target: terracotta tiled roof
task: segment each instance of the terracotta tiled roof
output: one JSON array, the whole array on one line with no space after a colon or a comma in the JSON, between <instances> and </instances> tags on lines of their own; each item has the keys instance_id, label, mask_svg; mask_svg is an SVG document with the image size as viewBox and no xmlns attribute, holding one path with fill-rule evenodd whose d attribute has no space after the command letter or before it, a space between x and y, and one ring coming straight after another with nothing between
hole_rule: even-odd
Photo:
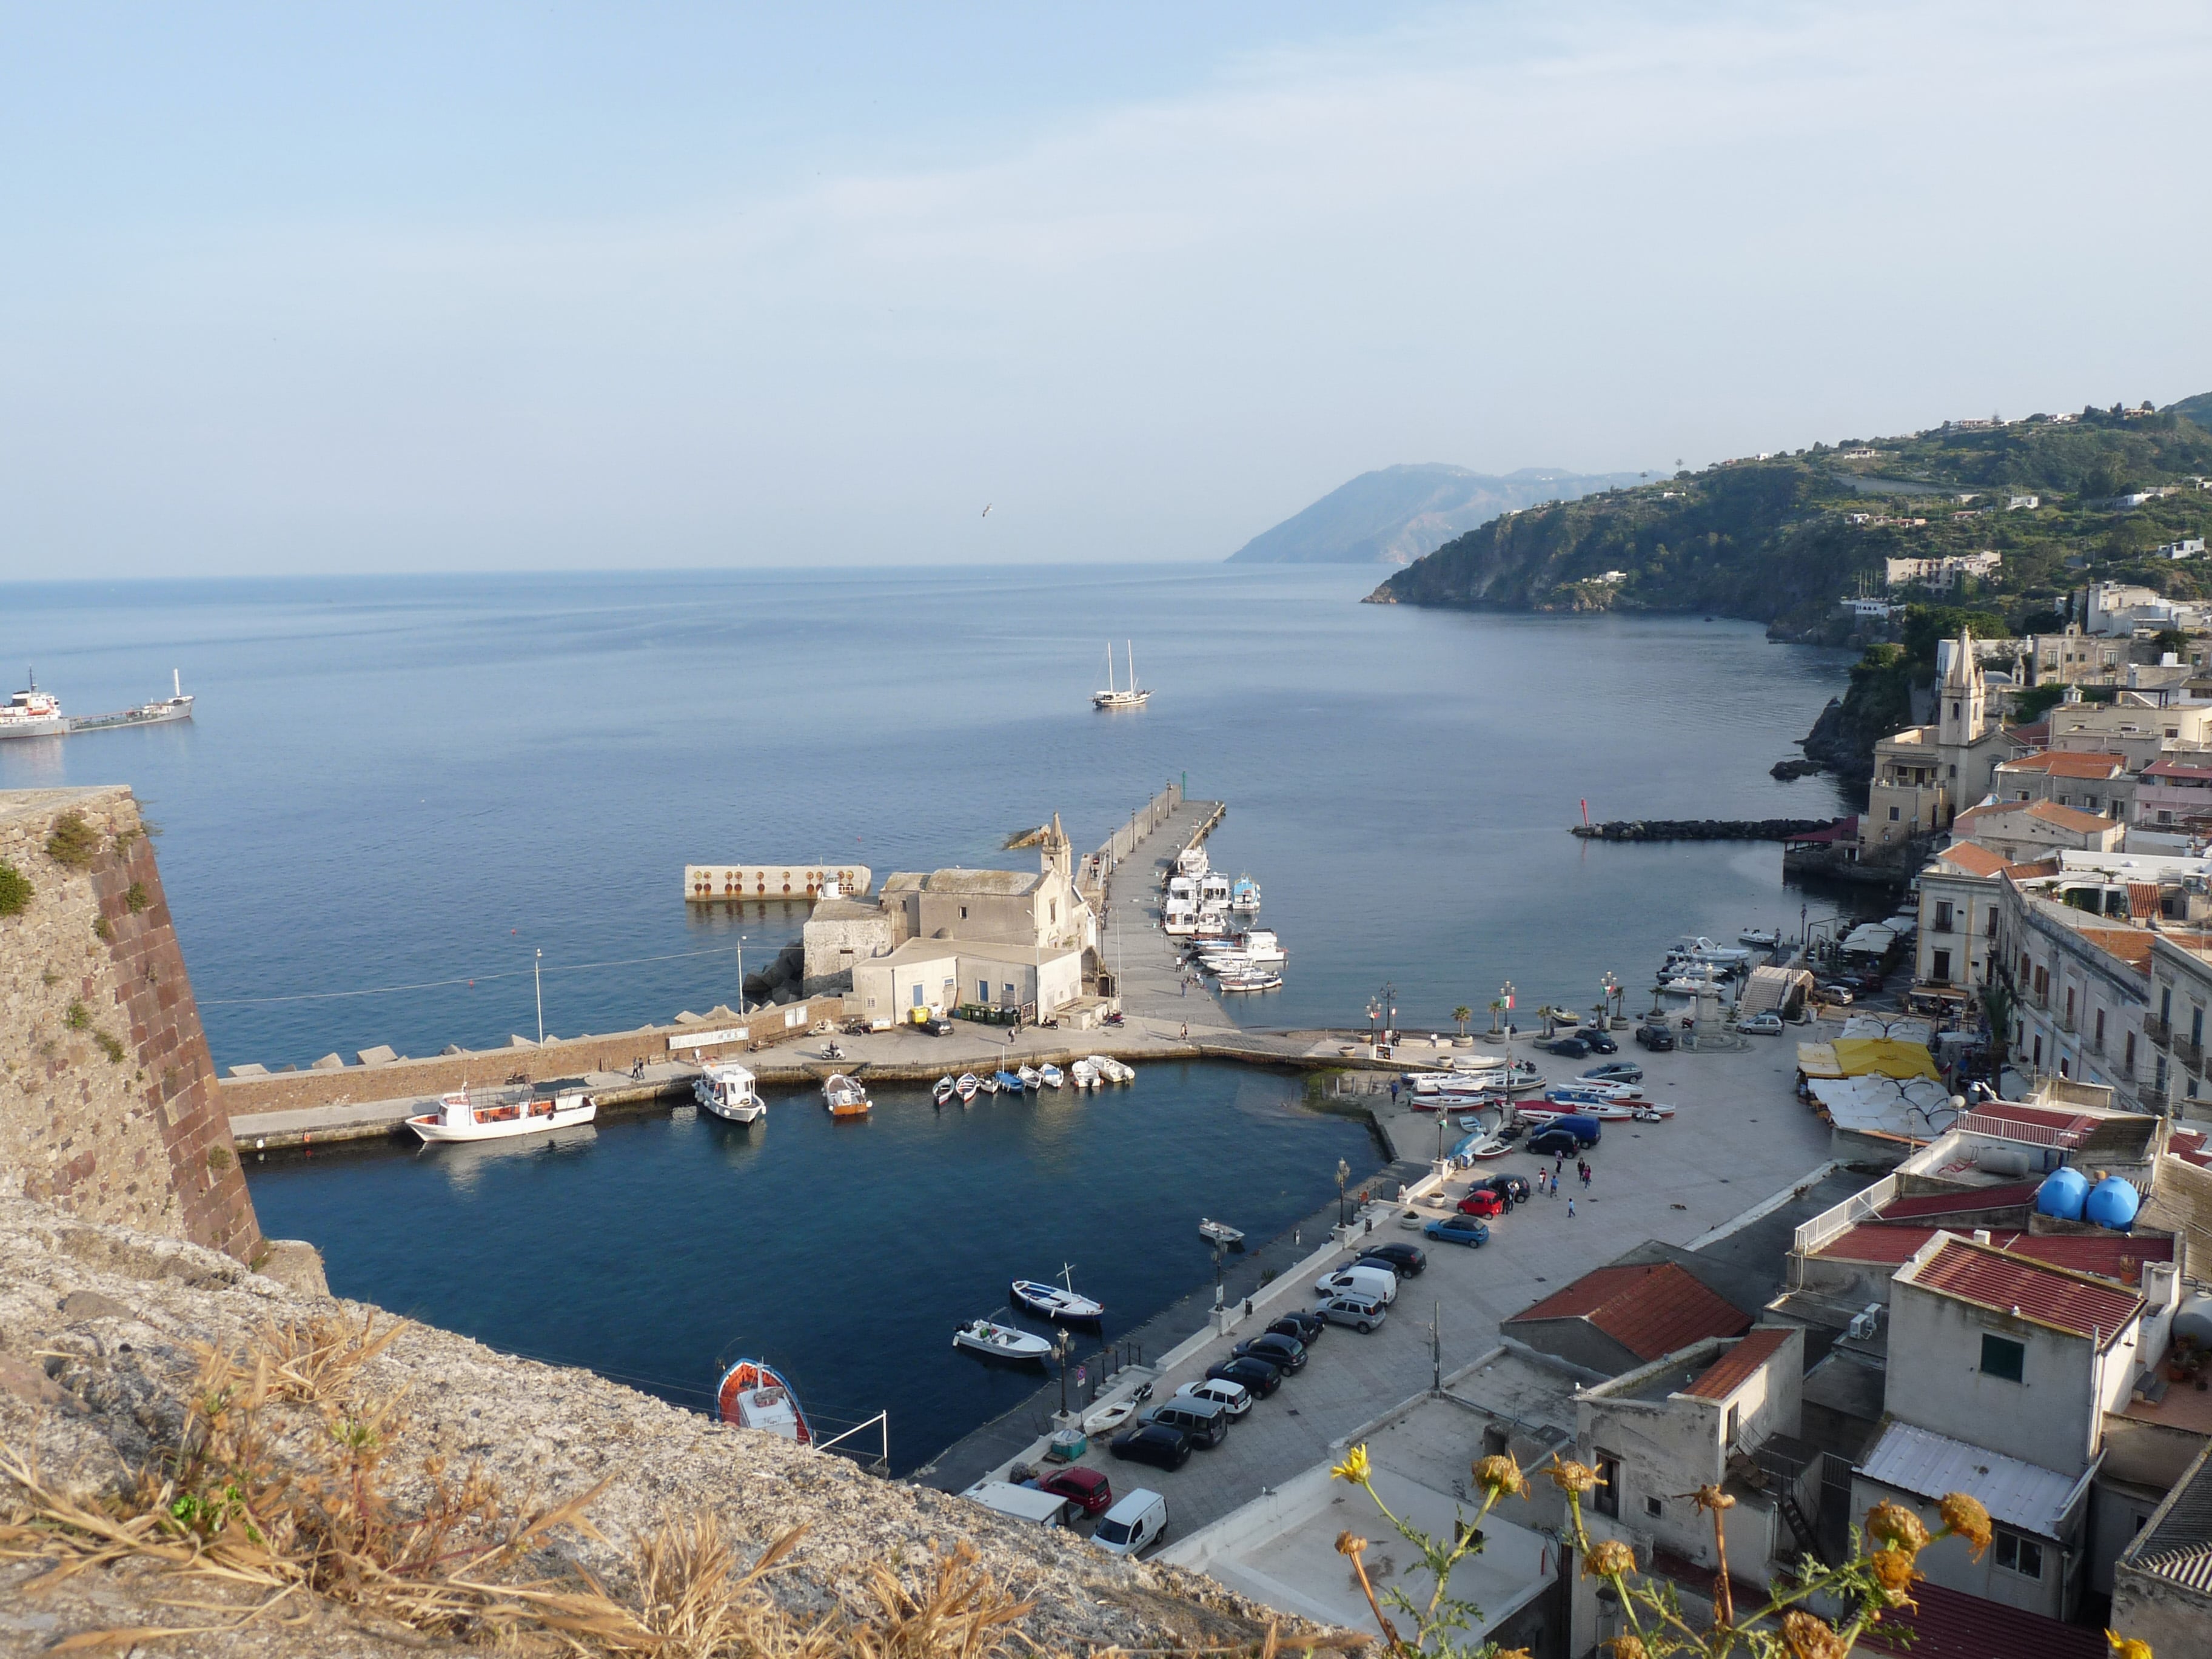
<instances>
[{"instance_id":1,"label":"terracotta tiled roof","mask_svg":"<svg viewBox=\"0 0 2212 1659\"><path fill-rule=\"evenodd\" d=\"M1722 1400L1743 1384L1790 1339L1792 1330L1769 1327L1753 1329L1682 1392L1703 1399Z\"/></svg>"},{"instance_id":2,"label":"terracotta tiled roof","mask_svg":"<svg viewBox=\"0 0 2212 1659\"><path fill-rule=\"evenodd\" d=\"M1959 842L1948 848L1938 857L1969 874L1979 877L1992 876L2007 868L2007 860L1978 844L1969 842Z\"/></svg>"},{"instance_id":3,"label":"terracotta tiled roof","mask_svg":"<svg viewBox=\"0 0 2212 1659\"><path fill-rule=\"evenodd\" d=\"M2172 1261L2175 1251L2172 1239L2122 1234L2040 1235L2002 1229L1991 1231L1994 1249L2133 1286L2139 1285L2142 1267L2146 1262ZM1853 1226L1813 1253L1820 1257L1895 1267L1911 1260L1939 1231L1935 1226L1870 1223Z\"/></svg>"},{"instance_id":4,"label":"terracotta tiled roof","mask_svg":"<svg viewBox=\"0 0 2212 1659\"><path fill-rule=\"evenodd\" d=\"M1874 1654L1910 1656L1911 1659L2109 1659L2110 1649L2100 1630L2063 1623L1984 1598L1923 1582L1912 1585L1913 1604L1884 1612L1881 1621L1859 1636L1858 1650Z\"/></svg>"},{"instance_id":5,"label":"terracotta tiled roof","mask_svg":"<svg viewBox=\"0 0 2212 1659\"><path fill-rule=\"evenodd\" d=\"M2107 779L2125 771L2124 761L2119 757L2103 751L2042 750L2000 763L2003 769L2023 773L2039 773L2045 775L2089 779Z\"/></svg>"},{"instance_id":6,"label":"terracotta tiled roof","mask_svg":"<svg viewBox=\"0 0 2212 1659\"><path fill-rule=\"evenodd\" d=\"M2212 779L2212 767L2187 766L2165 758L2153 762L2143 769L2142 776L2166 777L2202 780Z\"/></svg>"},{"instance_id":7,"label":"terracotta tiled roof","mask_svg":"<svg viewBox=\"0 0 2212 1659\"><path fill-rule=\"evenodd\" d=\"M2171 1133L2168 1144L2169 1153L2200 1167L2212 1166L2212 1147L2208 1147L2208 1136L2202 1132L2176 1128Z\"/></svg>"},{"instance_id":8,"label":"terracotta tiled roof","mask_svg":"<svg viewBox=\"0 0 2212 1659\"><path fill-rule=\"evenodd\" d=\"M2142 921L2160 913L2160 889L2156 884L2130 882L2126 885L2130 919Z\"/></svg>"},{"instance_id":9,"label":"terracotta tiled roof","mask_svg":"<svg viewBox=\"0 0 2212 1659\"><path fill-rule=\"evenodd\" d=\"M1974 1304L2012 1314L2034 1322L2110 1344L2143 1307L2142 1297L2097 1279L1952 1237L1929 1259L1898 1275L1898 1279Z\"/></svg>"},{"instance_id":10,"label":"terracotta tiled roof","mask_svg":"<svg viewBox=\"0 0 2212 1659\"><path fill-rule=\"evenodd\" d=\"M1750 1327L1752 1319L1675 1263L1599 1267L1504 1322L1508 1327L1525 1322L1583 1317L1643 1360L1654 1359L1706 1338L1740 1335Z\"/></svg>"},{"instance_id":11,"label":"terracotta tiled roof","mask_svg":"<svg viewBox=\"0 0 2212 1659\"><path fill-rule=\"evenodd\" d=\"M2118 820L2048 802L2011 802L1986 803L1959 814L1954 823L1962 825L2021 814L2078 833L2093 833L2112 830Z\"/></svg>"},{"instance_id":12,"label":"terracotta tiled roof","mask_svg":"<svg viewBox=\"0 0 2212 1659\"><path fill-rule=\"evenodd\" d=\"M1925 1220L1945 1216L1966 1216L2001 1208L2021 1206L2032 1204L2040 1182L2032 1182L1973 1188L1969 1191L1927 1194L1896 1199L1880 1211L1881 1218L1888 1221Z\"/></svg>"},{"instance_id":13,"label":"terracotta tiled roof","mask_svg":"<svg viewBox=\"0 0 2212 1659\"><path fill-rule=\"evenodd\" d=\"M2006 873L2010 877L2023 879L2061 874L2062 866L2058 860L2054 857L2026 863L2014 864L2006 866Z\"/></svg>"},{"instance_id":14,"label":"terracotta tiled roof","mask_svg":"<svg viewBox=\"0 0 2212 1659\"><path fill-rule=\"evenodd\" d=\"M2103 951L2126 963L2148 976L2154 936L2144 929L2087 927L2075 930L2081 937Z\"/></svg>"}]
</instances>

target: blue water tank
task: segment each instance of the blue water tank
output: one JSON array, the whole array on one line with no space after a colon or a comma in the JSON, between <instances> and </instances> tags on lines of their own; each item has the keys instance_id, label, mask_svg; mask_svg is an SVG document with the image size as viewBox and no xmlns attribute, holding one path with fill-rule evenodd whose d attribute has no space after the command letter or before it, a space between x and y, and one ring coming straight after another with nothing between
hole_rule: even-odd
<instances>
[{"instance_id":1,"label":"blue water tank","mask_svg":"<svg viewBox=\"0 0 2212 1659\"><path fill-rule=\"evenodd\" d=\"M2129 1181L2118 1176L2108 1176L2090 1192L2083 1206L2083 1218L2099 1226L2117 1230L2127 1230L2137 1213L2141 1201L2137 1191Z\"/></svg>"},{"instance_id":2,"label":"blue water tank","mask_svg":"<svg viewBox=\"0 0 2212 1659\"><path fill-rule=\"evenodd\" d=\"M2077 1170L2069 1166L2055 1170L2040 1186L2036 1195L2036 1209L2042 1214L2068 1220L2080 1220L2089 1188L2088 1180Z\"/></svg>"}]
</instances>

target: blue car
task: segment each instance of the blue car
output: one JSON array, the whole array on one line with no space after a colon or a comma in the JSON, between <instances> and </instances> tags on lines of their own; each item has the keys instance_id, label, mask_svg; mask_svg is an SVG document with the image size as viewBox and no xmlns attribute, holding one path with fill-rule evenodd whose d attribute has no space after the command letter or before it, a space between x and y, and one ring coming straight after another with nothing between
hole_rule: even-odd
<instances>
[{"instance_id":1,"label":"blue car","mask_svg":"<svg viewBox=\"0 0 2212 1659\"><path fill-rule=\"evenodd\" d=\"M1432 1240L1458 1243L1477 1249L1486 1243L1489 1237L1489 1229L1484 1222L1470 1215L1455 1214L1429 1222L1423 1230L1425 1236Z\"/></svg>"}]
</instances>

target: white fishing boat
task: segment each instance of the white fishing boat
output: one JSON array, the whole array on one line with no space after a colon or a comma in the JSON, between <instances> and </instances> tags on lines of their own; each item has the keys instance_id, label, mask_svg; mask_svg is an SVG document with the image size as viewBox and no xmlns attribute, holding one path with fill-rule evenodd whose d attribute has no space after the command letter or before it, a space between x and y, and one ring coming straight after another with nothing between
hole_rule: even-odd
<instances>
[{"instance_id":1,"label":"white fishing boat","mask_svg":"<svg viewBox=\"0 0 2212 1659\"><path fill-rule=\"evenodd\" d=\"M720 1422L759 1430L804 1446L811 1443L811 1431L794 1392L776 1370L763 1361L740 1358L724 1373L716 1390L716 1413Z\"/></svg>"},{"instance_id":2,"label":"white fishing boat","mask_svg":"<svg viewBox=\"0 0 2212 1659\"><path fill-rule=\"evenodd\" d=\"M1133 708L1141 707L1148 701L1151 691L1137 687L1133 667L1133 643L1125 641L1128 653L1129 686L1121 689L1116 684L1115 663L1109 643L1106 652L1109 672L1109 688L1093 694L1094 707L1103 710Z\"/></svg>"},{"instance_id":3,"label":"white fishing boat","mask_svg":"<svg viewBox=\"0 0 2212 1659\"><path fill-rule=\"evenodd\" d=\"M1197 933L1200 920L1194 902L1170 900L1163 911L1163 928L1170 937L1191 937Z\"/></svg>"},{"instance_id":4,"label":"white fishing boat","mask_svg":"<svg viewBox=\"0 0 2212 1659\"><path fill-rule=\"evenodd\" d=\"M1099 1081L1097 1071L1088 1060L1078 1060L1068 1069L1068 1079L1078 1091L1097 1089Z\"/></svg>"},{"instance_id":5,"label":"white fishing boat","mask_svg":"<svg viewBox=\"0 0 2212 1659\"><path fill-rule=\"evenodd\" d=\"M995 1096L1000 1090L995 1074L977 1074L977 1086L980 1092Z\"/></svg>"},{"instance_id":6,"label":"white fishing boat","mask_svg":"<svg viewBox=\"0 0 2212 1659\"><path fill-rule=\"evenodd\" d=\"M831 1073L821 1085L826 1109L834 1118L849 1118L865 1116L871 1111L872 1103L864 1088L858 1080L844 1073Z\"/></svg>"},{"instance_id":7,"label":"white fishing boat","mask_svg":"<svg viewBox=\"0 0 2212 1659\"><path fill-rule=\"evenodd\" d=\"M1051 1356L1054 1346L1050 1340L979 1317L956 1328L952 1346L990 1358L1012 1363L1039 1363Z\"/></svg>"},{"instance_id":8,"label":"white fishing boat","mask_svg":"<svg viewBox=\"0 0 2212 1659\"><path fill-rule=\"evenodd\" d=\"M1771 950L1780 944L1779 930L1747 928L1739 933L1738 938L1741 944L1754 948Z\"/></svg>"},{"instance_id":9,"label":"white fishing boat","mask_svg":"<svg viewBox=\"0 0 2212 1659\"><path fill-rule=\"evenodd\" d=\"M1241 913L1257 913L1261 906L1261 890L1259 884L1247 875L1240 875L1233 885L1231 897L1232 908Z\"/></svg>"},{"instance_id":10,"label":"white fishing boat","mask_svg":"<svg viewBox=\"0 0 2212 1659\"><path fill-rule=\"evenodd\" d=\"M1202 910L1218 907L1224 911L1231 907L1232 900L1232 884L1226 876L1218 872L1210 872L1200 879L1198 896Z\"/></svg>"},{"instance_id":11,"label":"white fishing boat","mask_svg":"<svg viewBox=\"0 0 2212 1659\"><path fill-rule=\"evenodd\" d=\"M465 1088L441 1097L438 1111L407 1119L409 1126L422 1141L438 1143L482 1141L536 1133L593 1121L597 1103L584 1091L582 1079L562 1079L524 1087Z\"/></svg>"},{"instance_id":12,"label":"white fishing boat","mask_svg":"<svg viewBox=\"0 0 2212 1659\"><path fill-rule=\"evenodd\" d=\"M940 1078L933 1086L932 1092L934 1103L940 1106L949 1102L955 1095L957 1085L953 1077L947 1075Z\"/></svg>"},{"instance_id":13,"label":"white fishing boat","mask_svg":"<svg viewBox=\"0 0 2212 1659\"><path fill-rule=\"evenodd\" d=\"M1198 1227L1200 1237L1209 1243L1228 1248L1242 1245L1245 1233L1233 1226L1203 1217Z\"/></svg>"},{"instance_id":14,"label":"white fishing boat","mask_svg":"<svg viewBox=\"0 0 2212 1659\"><path fill-rule=\"evenodd\" d=\"M1119 1060L1103 1054L1096 1054L1087 1057L1097 1074L1104 1081L1119 1085L1131 1083L1135 1074L1133 1068Z\"/></svg>"},{"instance_id":15,"label":"white fishing boat","mask_svg":"<svg viewBox=\"0 0 2212 1659\"><path fill-rule=\"evenodd\" d=\"M1278 973L1255 973L1239 976L1221 978L1218 987L1219 991L1228 994L1259 993L1280 988L1284 983L1283 976Z\"/></svg>"},{"instance_id":16,"label":"white fishing boat","mask_svg":"<svg viewBox=\"0 0 2212 1659\"><path fill-rule=\"evenodd\" d=\"M1072 1266L1064 1264L1060 1285L1048 1281L1013 1280L1010 1287L1012 1301L1017 1307L1036 1316L1060 1322L1094 1322L1101 1318L1104 1310L1103 1304L1072 1291Z\"/></svg>"},{"instance_id":17,"label":"white fishing boat","mask_svg":"<svg viewBox=\"0 0 2212 1659\"><path fill-rule=\"evenodd\" d=\"M1206 874L1210 868L1210 861L1202 844L1194 843L1177 854L1176 866L1176 872L1194 880Z\"/></svg>"},{"instance_id":18,"label":"white fishing boat","mask_svg":"<svg viewBox=\"0 0 2212 1659\"><path fill-rule=\"evenodd\" d=\"M765 1117L767 1108L757 1091L755 1075L744 1066L732 1063L709 1064L693 1085L695 1098L700 1106L714 1115L733 1122L749 1124Z\"/></svg>"},{"instance_id":19,"label":"white fishing boat","mask_svg":"<svg viewBox=\"0 0 2212 1659\"><path fill-rule=\"evenodd\" d=\"M974 1073L964 1073L955 1082L955 1091L963 1104L971 1103L981 1088L981 1080Z\"/></svg>"},{"instance_id":20,"label":"white fishing boat","mask_svg":"<svg viewBox=\"0 0 2212 1659\"><path fill-rule=\"evenodd\" d=\"M1083 1430L1089 1436L1101 1436L1123 1426L1137 1411L1139 1403L1135 1398L1120 1400L1098 1407L1085 1416L1082 1420Z\"/></svg>"},{"instance_id":21,"label":"white fishing boat","mask_svg":"<svg viewBox=\"0 0 2212 1659\"><path fill-rule=\"evenodd\" d=\"M1043 1086L1057 1091L1062 1088L1066 1076L1059 1066L1048 1063L1038 1068L1039 1079Z\"/></svg>"},{"instance_id":22,"label":"white fishing boat","mask_svg":"<svg viewBox=\"0 0 2212 1659\"><path fill-rule=\"evenodd\" d=\"M1025 1091L1037 1089L1041 1083L1041 1074L1038 1070L1023 1063L1015 1072L1018 1081Z\"/></svg>"}]
</instances>

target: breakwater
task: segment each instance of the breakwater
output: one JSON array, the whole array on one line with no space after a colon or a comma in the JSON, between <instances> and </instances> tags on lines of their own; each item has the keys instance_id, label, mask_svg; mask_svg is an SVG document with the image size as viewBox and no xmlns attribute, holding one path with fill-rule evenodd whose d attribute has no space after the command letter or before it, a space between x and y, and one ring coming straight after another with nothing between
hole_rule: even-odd
<instances>
[{"instance_id":1,"label":"breakwater","mask_svg":"<svg viewBox=\"0 0 2212 1659\"><path fill-rule=\"evenodd\" d=\"M1754 840L1785 841L1832 827L1832 819L1766 818L1743 820L1703 819L1699 820L1647 819L1612 821L1571 826L1571 832L1578 838L1611 842Z\"/></svg>"}]
</instances>

